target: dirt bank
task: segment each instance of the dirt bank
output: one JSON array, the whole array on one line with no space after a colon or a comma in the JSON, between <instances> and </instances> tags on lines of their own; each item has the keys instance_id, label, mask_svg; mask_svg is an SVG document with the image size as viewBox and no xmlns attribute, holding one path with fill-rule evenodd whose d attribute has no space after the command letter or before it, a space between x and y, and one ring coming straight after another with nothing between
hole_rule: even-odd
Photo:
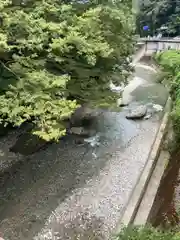
<instances>
[{"instance_id":1,"label":"dirt bank","mask_svg":"<svg viewBox=\"0 0 180 240\"><path fill-rule=\"evenodd\" d=\"M156 226L161 225L165 227L170 224L171 226L176 224L179 223L179 219L178 215L176 211L175 200L176 187L177 187L179 183L179 179L180 159L180 150L179 150L173 154L172 155L163 177L160 184L154 203L153 207L150 214L149 221L150 222L156 227Z\"/></svg>"}]
</instances>

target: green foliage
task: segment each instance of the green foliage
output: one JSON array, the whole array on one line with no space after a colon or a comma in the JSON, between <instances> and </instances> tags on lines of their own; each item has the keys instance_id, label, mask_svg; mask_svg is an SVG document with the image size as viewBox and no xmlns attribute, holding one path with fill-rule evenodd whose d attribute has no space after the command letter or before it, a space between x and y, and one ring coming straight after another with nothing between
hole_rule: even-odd
<instances>
[{"instance_id":1,"label":"green foliage","mask_svg":"<svg viewBox=\"0 0 180 240\"><path fill-rule=\"evenodd\" d=\"M63 120L70 117L76 108L81 104L87 102L93 105L107 105L114 101L117 96L110 91L109 86L110 81L116 84L126 81L131 70L128 58L133 54L134 44L133 36L134 30L133 17L131 13L131 0L115 1L92 1L84 2L56 0L0 0L0 7L0 111L0 121L18 126L27 121L31 121L35 124L34 133L47 140L57 139L65 133L65 128L63 124Z\"/></svg>"},{"instance_id":2,"label":"green foliage","mask_svg":"<svg viewBox=\"0 0 180 240\"><path fill-rule=\"evenodd\" d=\"M120 233L117 238L117 240L180 240L180 234L176 229L170 230L166 230L164 231L160 229L151 227L150 226L140 227L136 226L136 227L131 226L133 227L124 228Z\"/></svg>"},{"instance_id":3,"label":"green foliage","mask_svg":"<svg viewBox=\"0 0 180 240\"><path fill-rule=\"evenodd\" d=\"M163 31L165 36L176 36L180 34L180 1L178 0L149 0L147 1L142 1L139 13L137 17L137 26L138 32L141 36L145 36L147 34L153 35L159 31L161 27L166 27ZM143 32L143 29L142 31L144 25L149 25L150 29L149 33Z\"/></svg>"},{"instance_id":4,"label":"green foliage","mask_svg":"<svg viewBox=\"0 0 180 240\"><path fill-rule=\"evenodd\" d=\"M162 69L162 71L167 71L169 74L167 79L165 80L168 80L168 84L173 102L172 118L175 132L177 137L177 141L179 141L180 139L180 52L178 51L172 50L168 50L170 51L166 51L159 54L155 57L156 60L160 65Z\"/></svg>"},{"instance_id":5,"label":"green foliage","mask_svg":"<svg viewBox=\"0 0 180 240\"><path fill-rule=\"evenodd\" d=\"M162 67L174 75L176 75L180 70L180 52L175 50L167 50L169 51L162 52L156 55L155 57L158 62L159 62Z\"/></svg>"}]
</instances>

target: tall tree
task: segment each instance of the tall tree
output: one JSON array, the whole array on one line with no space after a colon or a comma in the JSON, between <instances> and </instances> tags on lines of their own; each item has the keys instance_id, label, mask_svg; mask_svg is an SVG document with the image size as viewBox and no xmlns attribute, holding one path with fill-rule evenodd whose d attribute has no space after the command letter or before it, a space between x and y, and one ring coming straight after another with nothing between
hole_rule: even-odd
<instances>
[{"instance_id":1,"label":"tall tree","mask_svg":"<svg viewBox=\"0 0 180 240\"><path fill-rule=\"evenodd\" d=\"M89 1L47 0L1 0L0 5L0 69L1 73L0 80L0 116L1 122L10 123L16 126L20 126L23 122L32 121L35 127L33 133L38 135L46 140L57 139L65 133L65 128L63 124L63 120L69 117L79 105L88 102L95 104L104 104L114 100L116 96L109 90L109 84L111 80L116 84L126 80L129 74L130 68L128 57L132 55L134 46L133 36L134 32L133 17L131 11L131 0L113 1L114 0L98 1L93 0Z\"/></svg>"},{"instance_id":2,"label":"tall tree","mask_svg":"<svg viewBox=\"0 0 180 240\"><path fill-rule=\"evenodd\" d=\"M176 36L180 34L180 1L178 0L156 0L149 1L151 0L145 1L143 0L140 5L140 9L139 13L137 17L137 26L138 34L139 32L141 36L147 35L146 34L143 30L143 25L148 25L150 28L149 34L152 35L156 34L163 26L164 35L167 36Z\"/></svg>"}]
</instances>

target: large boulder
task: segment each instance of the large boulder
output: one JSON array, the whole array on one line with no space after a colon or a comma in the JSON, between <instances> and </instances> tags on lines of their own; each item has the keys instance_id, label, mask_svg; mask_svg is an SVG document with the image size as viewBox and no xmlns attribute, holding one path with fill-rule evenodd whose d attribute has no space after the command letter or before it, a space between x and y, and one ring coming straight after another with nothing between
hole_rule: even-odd
<instances>
[{"instance_id":1,"label":"large boulder","mask_svg":"<svg viewBox=\"0 0 180 240\"><path fill-rule=\"evenodd\" d=\"M131 110L130 111L126 116L127 119L140 119L144 117L146 115L147 111L147 107L145 105L141 105Z\"/></svg>"},{"instance_id":2,"label":"large boulder","mask_svg":"<svg viewBox=\"0 0 180 240\"><path fill-rule=\"evenodd\" d=\"M71 126L90 126L92 123L96 118L99 114L99 111L96 109L92 109L86 105L85 105L81 107L76 110L72 115L70 120Z\"/></svg>"}]
</instances>

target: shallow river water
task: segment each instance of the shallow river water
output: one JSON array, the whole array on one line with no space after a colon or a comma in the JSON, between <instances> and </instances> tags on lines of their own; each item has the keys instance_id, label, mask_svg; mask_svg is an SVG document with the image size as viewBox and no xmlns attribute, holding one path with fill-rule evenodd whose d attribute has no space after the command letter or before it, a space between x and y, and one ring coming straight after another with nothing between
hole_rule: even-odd
<instances>
[{"instance_id":1,"label":"shallow river water","mask_svg":"<svg viewBox=\"0 0 180 240\"><path fill-rule=\"evenodd\" d=\"M88 141L81 145L75 145L73 137L67 137L58 143L50 145L47 149L27 157L20 156L22 161L16 164L11 171L0 176L0 231L6 240L42 240L49 239L56 240L61 239L78 240L105 240L109 238L121 217L138 179L146 163L148 155L159 127L160 121L163 113L153 113L153 116L147 120L132 121L125 118L128 107L119 112L105 112L99 117L96 128L97 133L93 147ZM141 103L148 104L148 109L152 108L152 104L159 104L164 106L168 96L166 89L155 82L154 71L148 66L137 65L135 75L129 86L125 90L124 97L129 97L132 101L130 107ZM4 139L0 145L1 151L5 148L6 157L17 158L9 152Z\"/></svg>"}]
</instances>

